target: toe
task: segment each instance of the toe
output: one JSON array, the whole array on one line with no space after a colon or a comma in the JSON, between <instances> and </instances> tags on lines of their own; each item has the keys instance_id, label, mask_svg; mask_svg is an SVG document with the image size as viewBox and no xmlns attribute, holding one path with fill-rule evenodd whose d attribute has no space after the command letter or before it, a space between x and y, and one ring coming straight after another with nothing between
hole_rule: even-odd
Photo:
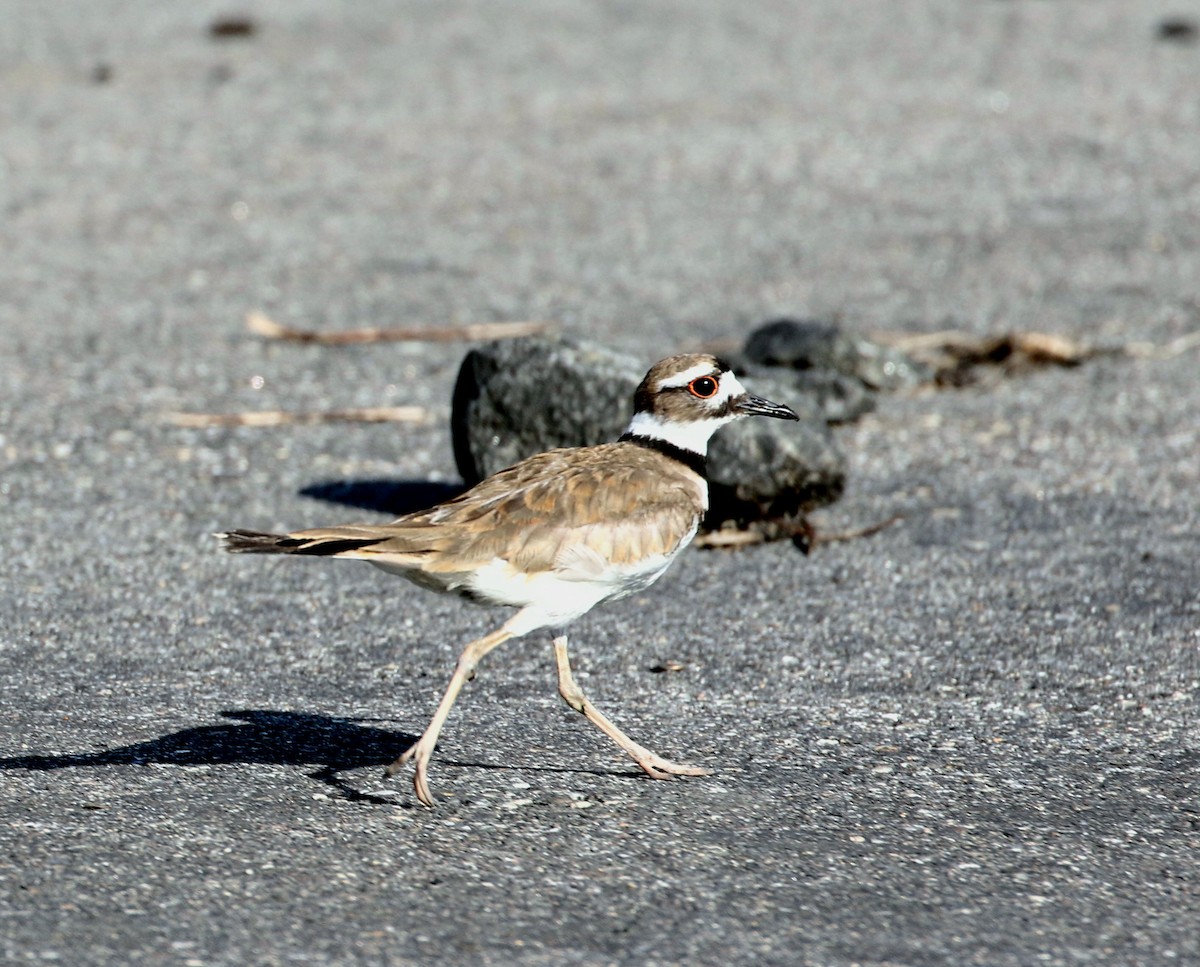
<instances>
[{"instance_id":1,"label":"toe","mask_svg":"<svg viewBox=\"0 0 1200 967\"><path fill-rule=\"evenodd\" d=\"M414 789L418 800L424 805L431 808L435 805L436 801L431 794L426 777L424 768L418 764L418 768L414 776Z\"/></svg>"},{"instance_id":2,"label":"toe","mask_svg":"<svg viewBox=\"0 0 1200 967\"><path fill-rule=\"evenodd\" d=\"M657 757L649 761L649 765L657 771L670 774L672 776L704 776L713 774L711 769L675 763L669 760Z\"/></svg>"}]
</instances>

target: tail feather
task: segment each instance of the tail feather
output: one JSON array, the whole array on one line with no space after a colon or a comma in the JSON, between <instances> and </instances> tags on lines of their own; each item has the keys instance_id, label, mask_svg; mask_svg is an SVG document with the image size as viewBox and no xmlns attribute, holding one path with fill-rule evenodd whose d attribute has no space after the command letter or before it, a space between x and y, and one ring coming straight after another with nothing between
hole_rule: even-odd
<instances>
[{"instance_id":1,"label":"tail feather","mask_svg":"<svg viewBox=\"0 0 1200 967\"><path fill-rule=\"evenodd\" d=\"M225 550L236 553L290 553L293 549L290 536L249 530L238 529L213 535L221 540Z\"/></svg>"},{"instance_id":2,"label":"tail feather","mask_svg":"<svg viewBox=\"0 0 1200 967\"><path fill-rule=\"evenodd\" d=\"M357 550L379 542L381 537L362 538L331 534L326 536L280 534L239 529L216 534L227 551L234 553L269 553L332 556Z\"/></svg>"}]
</instances>

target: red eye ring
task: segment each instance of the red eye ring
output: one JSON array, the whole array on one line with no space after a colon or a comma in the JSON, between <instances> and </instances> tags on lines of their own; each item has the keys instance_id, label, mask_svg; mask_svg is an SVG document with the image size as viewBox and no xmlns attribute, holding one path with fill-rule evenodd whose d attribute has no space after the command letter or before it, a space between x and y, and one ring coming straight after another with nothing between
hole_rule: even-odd
<instances>
[{"instance_id":1,"label":"red eye ring","mask_svg":"<svg viewBox=\"0 0 1200 967\"><path fill-rule=\"evenodd\" d=\"M706 399L712 398L718 392L719 386L718 381L714 378L710 376L701 376L691 381L687 387L690 393L697 398Z\"/></svg>"}]
</instances>

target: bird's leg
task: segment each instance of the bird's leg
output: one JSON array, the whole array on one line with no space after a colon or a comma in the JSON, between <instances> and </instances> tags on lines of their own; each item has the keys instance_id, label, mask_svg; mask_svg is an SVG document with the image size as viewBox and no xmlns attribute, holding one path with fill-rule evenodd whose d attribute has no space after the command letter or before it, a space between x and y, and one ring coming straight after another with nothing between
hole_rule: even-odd
<instances>
[{"instance_id":1,"label":"bird's leg","mask_svg":"<svg viewBox=\"0 0 1200 967\"><path fill-rule=\"evenodd\" d=\"M676 776L701 776L711 774L711 770L678 764L663 758L632 740L604 715L592 705L573 678L569 662L566 634L559 634L553 640L558 676L558 686L560 695L571 708L582 714L608 736L642 768L647 774L656 779L670 779Z\"/></svg>"},{"instance_id":2,"label":"bird's leg","mask_svg":"<svg viewBox=\"0 0 1200 967\"><path fill-rule=\"evenodd\" d=\"M427 780L428 765L442 728L464 683L472 679L478 662L493 649L514 636L507 624L497 630L468 644L461 654L454 672L435 713L421 737L385 770L388 776L394 776L410 759L415 761L414 788L418 799L422 804L432 807L435 802L430 792Z\"/></svg>"}]
</instances>

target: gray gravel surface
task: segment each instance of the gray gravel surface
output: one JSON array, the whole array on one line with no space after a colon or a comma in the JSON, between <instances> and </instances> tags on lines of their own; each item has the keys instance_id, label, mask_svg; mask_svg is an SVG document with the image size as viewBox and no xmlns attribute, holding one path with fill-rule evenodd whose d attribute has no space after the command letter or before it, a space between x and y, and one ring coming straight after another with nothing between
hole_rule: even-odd
<instances>
[{"instance_id":1,"label":"gray gravel surface","mask_svg":"<svg viewBox=\"0 0 1200 967\"><path fill-rule=\"evenodd\" d=\"M804 556L788 545L686 554L655 589L587 616L573 633L579 677L601 707L662 754L716 767L711 779L654 784L556 699L547 641L510 642L465 692L434 760L435 811L415 807L406 781L384 781L380 768L423 728L460 646L496 618L350 563L226 557L211 530L328 524L369 512L309 496L336 482L407 481L399 496L416 501L456 481L446 418L462 347L418 344L336 349L263 342L242 329L248 309L308 327L545 318L645 359L706 345L737 345L756 322L783 315L837 318L850 332L1035 329L1108 343L1170 343L1199 327L1200 46L1156 36L1166 15L1200 17L1193 0L899 0L886 4L375 3L327 1L0 3L0 492L4 544L0 562L0 961L16 964L1179 964L1200 962L1200 499L1200 354L1107 359L955 392L897 395L838 436L850 459L849 493L821 519L833 531L903 513L901 526ZM164 412L402 404L430 406L429 424L193 430L165 424ZM259 26L250 38L210 38L211 19L243 8Z\"/></svg>"}]
</instances>

